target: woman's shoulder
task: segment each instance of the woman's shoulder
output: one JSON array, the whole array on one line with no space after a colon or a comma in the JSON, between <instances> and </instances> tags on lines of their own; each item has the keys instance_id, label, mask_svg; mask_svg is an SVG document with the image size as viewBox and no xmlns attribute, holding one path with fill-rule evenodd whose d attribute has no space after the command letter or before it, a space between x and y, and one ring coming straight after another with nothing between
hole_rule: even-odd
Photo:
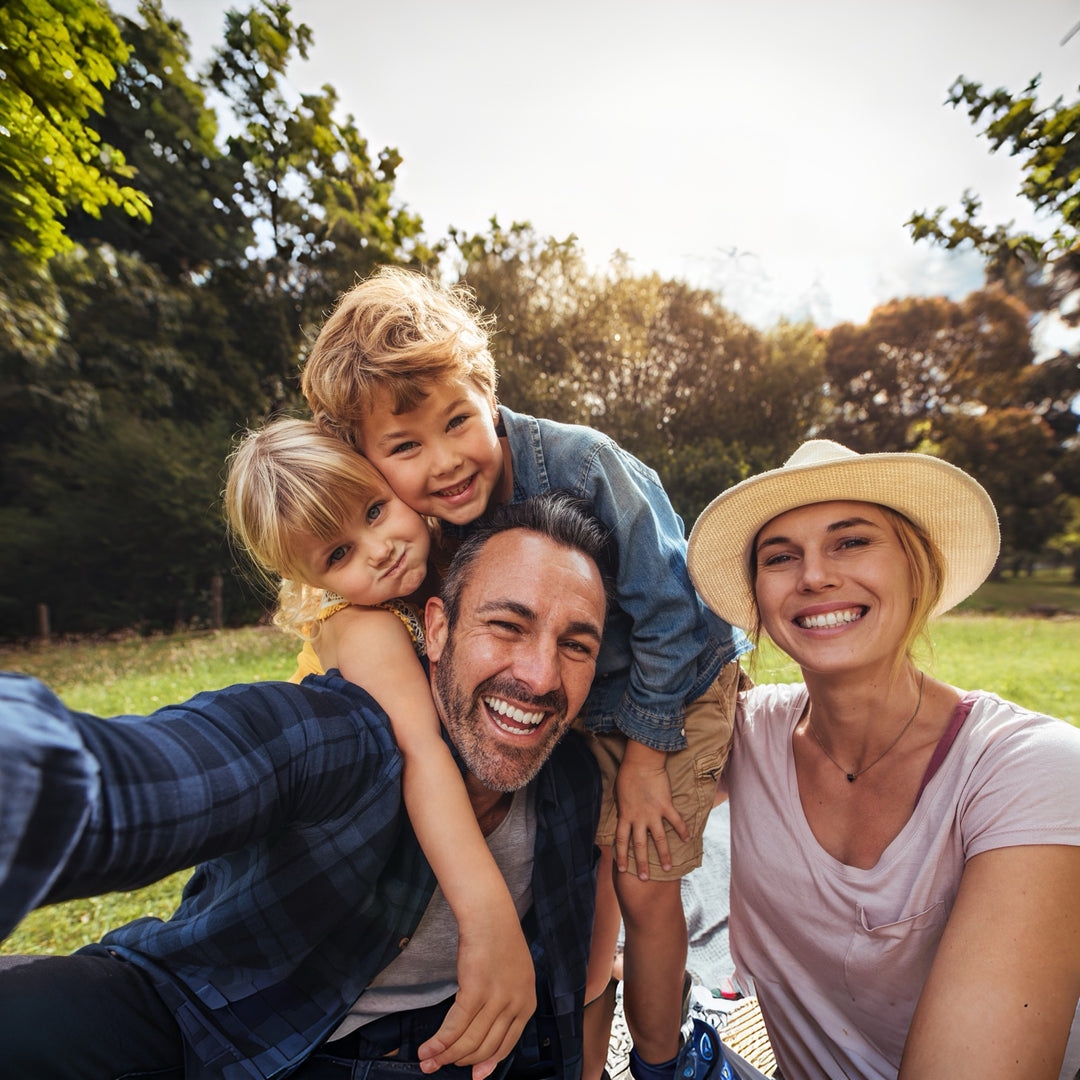
<instances>
[{"instance_id":1,"label":"woman's shoulder","mask_svg":"<svg viewBox=\"0 0 1080 1080\"><path fill-rule=\"evenodd\" d=\"M1066 721L1031 709L1003 698L992 692L979 690L967 693L972 703L967 725L977 748L1005 756L1034 755L1052 762L1056 755L1061 755L1062 765L1073 766L1080 763L1080 729Z\"/></svg>"},{"instance_id":2,"label":"woman's shoulder","mask_svg":"<svg viewBox=\"0 0 1080 1080\"><path fill-rule=\"evenodd\" d=\"M767 720L776 717L790 716L793 712L800 714L806 702L806 686L802 683L791 683L787 684L756 684L739 694L739 708L745 720L751 723Z\"/></svg>"},{"instance_id":3,"label":"woman's shoulder","mask_svg":"<svg viewBox=\"0 0 1080 1080\"><path fill-rule=\"evenodd\" d=\"M979 691L971 695L974 702L957 741L942 764L942 787L958 800L970 854L993 843L981 839L983 833L1008 837L1013 844L1030 835L1059 835L1062 843L1080 843L1080 785L1075 781L1080 772L1080 730L1065 721L1042 714L988 692Z\"/></svg>"}]
</instances>

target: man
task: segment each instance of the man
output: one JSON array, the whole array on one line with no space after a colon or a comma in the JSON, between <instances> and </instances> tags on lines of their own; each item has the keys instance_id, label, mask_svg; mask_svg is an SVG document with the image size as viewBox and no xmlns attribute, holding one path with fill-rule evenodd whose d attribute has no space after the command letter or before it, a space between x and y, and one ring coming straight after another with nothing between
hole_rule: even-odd
<instances>
[{"instance_id":1,"label":"man","mask_svg":"<svg viewBox=\"0 0 1080 1080\"><path fill-rule=\"evenodd\" d=\"M412 833L401 799L401 763L386 715L364 691L331 674L293 684L257 684L208 693L145 718L100 719L71 713L35 681L10 675L0 680L0 923L4 933L30 905L144 883L201 860L172 920L140 919L70 957L13 958L0 972L0 1055L6 1075L42 1077L269 1078L419 1077L418 1048L439 1027L452 1002L455 943L424 923L442 916L431 899L436 882ZM560 742L589 691L606 610L603 531L574 499L556 495L511 507L463 545L427 615L431 683L447 737L463 763L470 800L491 845L508 828L498 859L522 914L536 969L537 1009L507 1066L510 1075L576 1077L581 1071L580 1021L595 890L594 847L600 789L593 757L576 737Z\"/></svg>"}]
</instances>

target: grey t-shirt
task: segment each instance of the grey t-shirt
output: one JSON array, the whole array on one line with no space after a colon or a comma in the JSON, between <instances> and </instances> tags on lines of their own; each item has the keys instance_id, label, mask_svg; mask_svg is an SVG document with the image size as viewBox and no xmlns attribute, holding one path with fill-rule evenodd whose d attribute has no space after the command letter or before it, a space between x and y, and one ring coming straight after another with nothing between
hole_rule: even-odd
<instances>
[{"instance_id":1,"label":"grey t-shirt","mask_svg":"<svg viewBox=\"0 0 1080 1080\"><path fill-rule=\"evenodd\" d=\"M399 955L374 978L330 1037L331 1041L384 1016L423 1008L444 1000L457 992L456 968L458 937L456 920L440 889L436 888L431 900L409 943ZM534 783L515 793L505 818L485 840L505 880L519 916L523 917L532 904L531 881L536 828Z\"/></svg>"}]
</instances>

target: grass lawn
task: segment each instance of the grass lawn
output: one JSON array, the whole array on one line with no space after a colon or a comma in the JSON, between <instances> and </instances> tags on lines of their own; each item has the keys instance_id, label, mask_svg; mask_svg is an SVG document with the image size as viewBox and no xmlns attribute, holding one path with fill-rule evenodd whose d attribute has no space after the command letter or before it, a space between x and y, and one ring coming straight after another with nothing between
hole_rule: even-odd
<instances>
[{"instance_id":1,"label":"grass lawn","mask_svg":"<svg viewBox=\"0 0 1080 1080\"><path fill-rule=\"evenodd\" d=\"M259 627L238 630L0 648L0 668L30 673L43 679L73 708L105 715L150 712L158 706L184 700L198 691L243 682L287 678L294 666L296 642L273 628ZM1080 617L1043 618L1014 614L1038 605L1080 612L1080 589L1059 578L1041 576L988 583L955 614L939 620L933 628L933 653L924 663L937 677L961 687L984 689L1080 726ZM100 937L107 929L145 915L168 916L188 875L186 871L141 890L64 903L32 913L0 947L2 953L66 953ZM759 682L798 680L798 669L766 642L757 654L752 675ZM989 608L1004 614L985 614Z\"/></svg>"}]
</instances>

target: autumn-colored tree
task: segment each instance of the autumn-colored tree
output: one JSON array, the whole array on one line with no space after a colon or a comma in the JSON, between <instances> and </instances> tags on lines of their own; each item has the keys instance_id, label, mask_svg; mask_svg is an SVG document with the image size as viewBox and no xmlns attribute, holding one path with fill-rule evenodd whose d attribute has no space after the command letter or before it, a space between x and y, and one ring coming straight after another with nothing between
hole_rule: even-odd
<instances>
[{"instance_id":1,"label":"autumn-colored tree","mask_svg":"<svg viewBox=\"0 0 1080 1080\"><path fill-rule=\"evenodd\" d=\"M1060 500L1061 488L1054 471L1058 456L1056 439L1049 426L1029 409L1007 408L956 417L936 447L940 455L974 475L988 491L998 511L1002 535L1002 562L1016 570L1028 567L1055 534L1065 525L1064 505Z\"/></svg>"},{"instance_id":2,"label":"autumn-colored tree","mask_svg":"<svg viewBox=\"0 0 1080 1080\"><path fill-rule=\"evenodd\" d=\"M678 511L690 521L717 492L754 471L780 463L821 418L824 342L811 326L783 324L764 335L724 308L716 294L655 275L633 273L627 260L617 257L603 272L589 269L574 239L542 239L525 223L503 229L494 218L487 234L453 236L462 259L461 274L483 308L495 317L494 353L500 373L500 398L513 408L603 430L659 472Z\"/></svg>"},{"instance_id":3,"label":"autumn-colored tree","mask_svg":"<svg viewBox=\"0 0 1080 1080\"><path fill-rule=\"evenodd\" d=\"M1021 303L999 288L974 293L959 303L942 298L913 298L893 301L874 310L865 325L841 324L830 331L826 339L825 369L832 413L825 426L831 436L859 451L910 450L928 433L938 439L956 417L975 411L1013 405L1032 364L1027 311Z\"/></svg>"}]
</instances>

